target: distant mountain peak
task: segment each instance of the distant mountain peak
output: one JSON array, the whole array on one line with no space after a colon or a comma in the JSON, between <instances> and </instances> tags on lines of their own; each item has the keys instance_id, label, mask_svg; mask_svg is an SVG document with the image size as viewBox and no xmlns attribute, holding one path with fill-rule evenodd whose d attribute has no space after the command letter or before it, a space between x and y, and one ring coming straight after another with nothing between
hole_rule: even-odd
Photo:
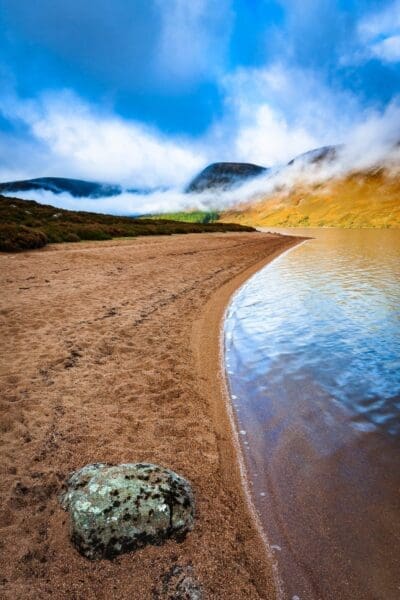
<instances>
[{"instance_id":1,"label":"distant mountain peak","mask_svg":"<svg viewBox=\"0 0 400 600\"><path fill-rule=\"evenodd\" d=\"M186 189L187 193L195 192L199 193L209 189L229 189L238 185L245 180L253 178L267 172L268 168L249 163L223 162L217 162L209 165L198 174L189 184Z\"/></svg>"},{"instance_id":2,"label":"distant mountain peak","mask_svg":"<svg viewBox=\"0 0 400 600\"><path fill-rule=\"evenodd\" d=\"M291 166L300 162L303 162L309 164L314 164L326 161L329 162L335 160L338 156L339 151L344 147L341 145L329 145L310 150L299 155L289 161L288 166Z\"/></svg>"}]
</instances>

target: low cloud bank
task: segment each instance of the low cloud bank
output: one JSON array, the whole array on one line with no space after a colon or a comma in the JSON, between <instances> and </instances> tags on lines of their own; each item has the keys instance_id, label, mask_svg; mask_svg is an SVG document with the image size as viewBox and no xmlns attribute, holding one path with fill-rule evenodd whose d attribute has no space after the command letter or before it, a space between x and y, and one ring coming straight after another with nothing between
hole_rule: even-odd
<instances>
[{"instance_id":1,"label":"low cloud bank","mask_svg":"<svg viewBox=\"0 0 400 600\"><path fill-rule=\"evenodd\" d=\"M202 205L202 202L185 194L180 189L170 189L170 190L139 194L126 192L113 196L90 198L73 196L68 193L56 194L52 192L43 190L32 190L21 193L11 193L3 194L10 197L16 196L61 208L72 210L119 215L126 215L133 216L181 210Z\"/></svg>"},{"instance_id":2,"label":"low cloud bank","mask_svg":"<svg viewBox=\"0 0 400 600\"><path fill-rule=\"evenodd\" d=\"M129 187L130 185L141 188L178 185L184 182L203 165L206 159L198 145L185 140L164 136L158 131L137 122L125 120L111 112L98 111L71 92L67 91L62 93L46 94L35 100L23 100L11 93L0 98L0 114L10 122L20 133L20 137L16 135L0 139L0 149L4 159L0 169L0 176L3 181L12 179L17 172L19 177L28 178L43 176L57 176L116 183ZM29 146L35 152L23 156L23 150ZM38 173L38 162L42 167Z\"/></svg>"},{"instance_id":3,"label":"low cloud bank","mask_svg":"<svg viewBox=\"0 0 400 600\"><path fill-rule=\"evenodd\" d=\"M256 201L261 198L277 192L284 193L298 185L311 185L315 183L327 182L333 179L345 176L352 172L359 172L384 167L389 175L400 176L400 145L392 128L381 127L386 117L377 116L360 126L352 144L336 148L334 156L329 156L325 159L313 162L314 153L301 156L290 165L277 166L267 173L228 190L211 189L198 193L185 193L182 187L145 193L133 193L126 191L118 195L97 198L75 197L67 193L56 194L52 192L34 190L18 194L29 200L34 200L40 203L73 210L84 210L92 212L132 216L190 210L223 210L245 202ZM379 137L378 133L385 131L388 135ZM389 113L399 109L391 106Z\"/></svg>"},{"instance_id":4,"label":"low cloud bank","mask_svg":"<svg viewBox=\"0 0 400 600\"><path fill-rule=\"evenodd\" d=\"M98 110L69 91L45 95L29 100L19 98L12 90L0 95L0 116L11 124L13 129L0 135L0 181L49 176L71 177L120 185L124 188L161 188L166 191L138 194L125 192L116 196L92 199L41 191L24 192L17 195L62 208L128 215L155 213L192 209L223 209L244 201L251 201L280 189L287 190L301 182L320 182L354 171L373 168L378 165L397 173L400 165L400 98L395 99L383 109L362 109L354 96L344 92L333 92L310 73L274 65L266 69L242 69L223 81L226 110L220 122L214 124L205 135L197 139L167 136L138 122L125 120L110 111ZM217 161L252 162L273 168L266 174L228 191L209 190L200 194L185 194L183 190L192 177L208 164ZM310 162L310 157L295 161L289 168L287 163L301 153L329 144L340 145L334 160Z\"/></svg>"}]
</instances>

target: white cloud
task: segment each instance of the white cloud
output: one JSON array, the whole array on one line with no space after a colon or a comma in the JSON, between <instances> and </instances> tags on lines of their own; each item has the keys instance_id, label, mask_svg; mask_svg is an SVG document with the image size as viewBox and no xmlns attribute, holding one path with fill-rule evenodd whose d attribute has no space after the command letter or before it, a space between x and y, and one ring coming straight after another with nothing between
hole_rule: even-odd
<instances>
[{"instance_id":1,"label":"white cloud","mask_svg":"<svg viewBox=\"0 0 400 600\"><path fill-rule=\"evenodd\" d=\"M396 62L400 61L400 0L396 0L380 11L369 14L360 21L358 28L358 33L363 49L359 56L366 58L375 57L385 62Z\"/></svg>"},{"instance_id":2,"label":"white cloud","mask_svg":"<svg viewBox=\"0 0 400 600\"><path fill-rule=\"evenodd\" d=\"M262 104L254 111L251 119L239 130L235 143L236 154L243 157L246 161L271 165L282 163L292 157L318 145L318 141L301 125L291 127L283 116L266 104Z\"/></svg>"},{"instance_id":3,"label":"white cloud","mask_svg":"<svg viewBox=\"0 0 400 600\"><path fill-rule=\"evenodd\" d=\"M369 39L392 31L399 27L400 27L400 0L394 0L392 3L388 4L381 10L377 12L370 13L361 20L359 26L359 31L364 39Z\"/></svg>"},{"instance_id":4,"label":"white cloud","mask_svg":"<svg viewBox=\"0 0 400 600\"><path fill-rule=\"evenodd\" d=\"M395 99L382 111L368 111L362 114L362 119L351 128L344 140L345 145L341 154L341 170L353 170L370 168L376 165L386 164L390 168L395 167L399 170L400 160L400 96Z\"/></svg>"},{"instance_id":5,"label":"white cloud","mask_svg":"<svg viewBox=\"0 0 400 600\"><path fill-rule=\"evenodd\" d=\"M298 154L319 146L341 142L350 128L359 120L361 111L358 103L352 95L329 89L311 72L299 69L290 69L278 63L267 68L253 69L241 69L224 80L227 113L225 129L232 128L230 152L234 154L236 160L247 160L270 166L279 163L285 163Z\"/></svg>"},{"instance_id":6,"label":"white cloud","mask_svg":"<svg viewBox=\"0 0 400 600\"><path fill-rule=\"evenodd\" d=\"M400 35L394 35L384 39L381 42L377 42L371 46L372 53L379 58L384 61L389 62L396 62L400 61Z\"/></svg>"},{"instance_id":7,"label":"white cloud","mask_svg":"<svg viewBox=\"0 0 400 600\"><path fill-rule=\"evenodd\" d=\"M205 160L199 148L183 140L165 137L158 132L133 121L127 121L111 113L99 113L70 92L55 95L46 95L35 101L23 101L14 97L3 98L0 102L0 112L11 120L22 122L28 130L33 144L36 143L43 159L40 175L59 175L114 182L142 187L152 187L162 185L178 185L183 183L204 164ZM38 171L32 172L32 166L28 159L25 177L39 176Z\"/></svg>"},{"instance_id":8,"label":"white cloud","mask_svg":"<svg viewBox=\"0 0 400 600\"><path fill-rule=\"evenodd\" d=\"M189 82L207 79L216 75L225 61L227 47L231 31L232 15L230 8L231 0L181 0L169 0L167 10L165 0L157 0L162 26L157 50L155 54L158 77L163 81L172 79L174 87L185 82Z\"/></svg>"},{"instance_id":9,"label":"white cloud","mask_svg":"<svg viewBox=\"0 0 400 600\"><path fill-rule=\"evenodd\" d=\"M23 194L24 199L36 201L43 204L49 204L56 207L72 210L85 210L91 212L125 215L131 215L157 213L185 209L197 206L199 202L193 201L192 203L190 196L184 194L178 190L157 191L150 194L135 194L127 192L122 193L116 196L109 197L89 198L85 197L81 198L72 196L68 193L55 194L49 191L41 190L31 190ZM13 196L9 192L7 196Z\"/></svg>"}]
</instances>

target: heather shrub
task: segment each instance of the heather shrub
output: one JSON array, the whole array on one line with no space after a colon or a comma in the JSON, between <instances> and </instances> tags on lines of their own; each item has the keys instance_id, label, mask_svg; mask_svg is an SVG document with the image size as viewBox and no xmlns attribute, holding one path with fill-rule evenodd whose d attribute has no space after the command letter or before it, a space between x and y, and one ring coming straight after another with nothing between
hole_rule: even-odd
<instances>
[{"instance_id":1,"label":"heather shrub","mask_svg":"<svg viewBox=\"0 0 400 600\"><path fill-rule=\"evenodd\" d=\"M39 248L45 246L48 241L47 236L42 231L28 228L28 227L22 225L8 224L0 224L0 251L7 252L12 252Z\"/></svg>"},{"instance_id":2,"label":"heather shrub","mask_svg":"<svg viewBox=\"0 0 400 600\"><path fill-rule=\"evenodd\" d=\"M167 235L189 233L236 231L255 231L250 227L243 227L237 224L217 223L206 222L212 213L197 214L196 218L202 218L203 222L178 220L147 218L139 218L125 217L60 209L30 201L0 196L0 251L12 251L39 248L48 243L75 242L86 240L108 240L114 237L129 237L149 235Z\"/></svg>"}]
</instances>

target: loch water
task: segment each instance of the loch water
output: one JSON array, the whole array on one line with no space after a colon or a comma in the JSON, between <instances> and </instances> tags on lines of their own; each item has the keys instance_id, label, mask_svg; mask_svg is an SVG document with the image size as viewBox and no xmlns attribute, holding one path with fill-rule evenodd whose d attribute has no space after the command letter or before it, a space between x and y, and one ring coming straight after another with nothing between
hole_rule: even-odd
<instances>
[{"instance_id":1,"label":"loch water","mask_svg":"<svg viewBox=\"0 0 400 600\"><path fill-rule=\"evenodd\" d=\"M224 336L227 379L254 503L276 561L285 599L392 600L400 599L400 230L295 229L279 232L306 236L311 238L285 253L254 275L233 296L226 314Z\"/></svg>"}]
</instances>

